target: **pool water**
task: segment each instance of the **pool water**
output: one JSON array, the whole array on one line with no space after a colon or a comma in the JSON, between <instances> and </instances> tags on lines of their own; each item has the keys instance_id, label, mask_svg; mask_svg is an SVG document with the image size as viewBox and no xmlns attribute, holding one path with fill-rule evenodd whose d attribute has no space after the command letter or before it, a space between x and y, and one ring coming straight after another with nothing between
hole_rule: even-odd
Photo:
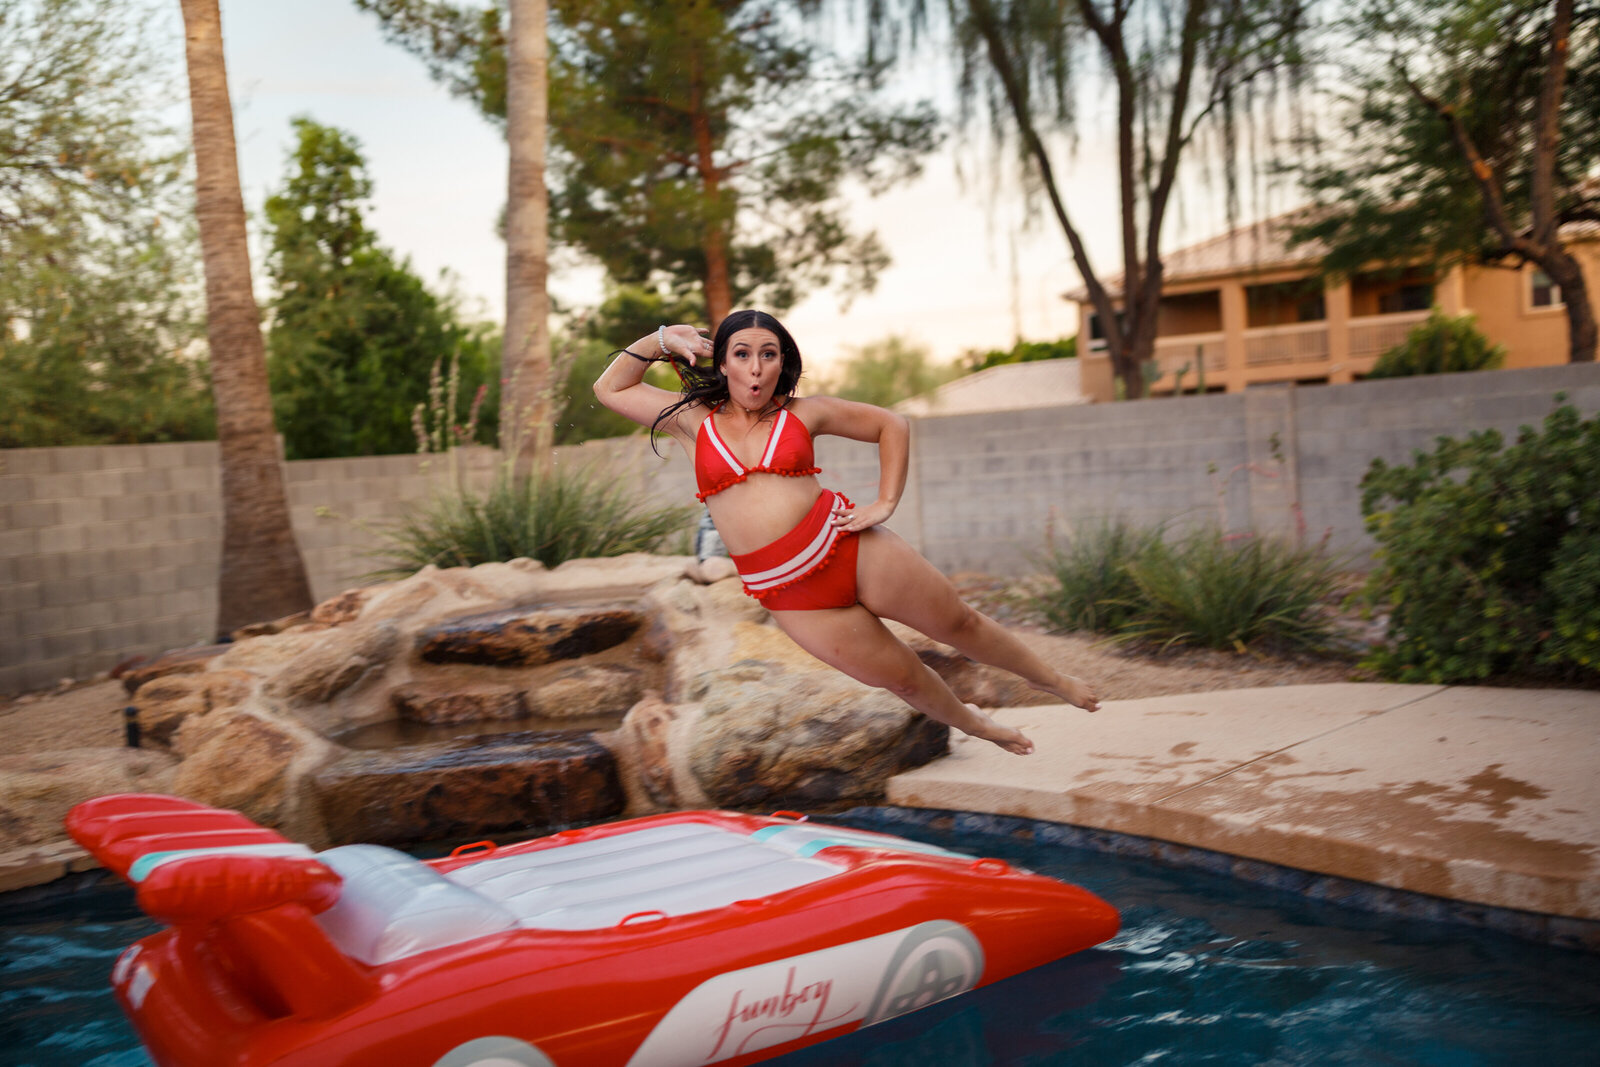
<instances>
[{"instance_id":1,"label":"pool water","mask_svg":"<svg viewBox=\"0 0 1600 1067\"><path fill-rule=\"evenodd\" d=\"M853 822L967 852L992 856L1087 887L1120 908L1125 928L1105 945L915 1013L772 1061L775 1067L1018 1067L1022 1065L1243 1064L1462 1065L1600 1063L1600 958L1455 926L1418 923L1359 912L1200 872L1170 869L1152 862L995 836ZM140 1067L149 1063L110 995L107 975L120 950L158 927L133 909L130 893L104 889L0 915L0 1063L41 1067Z\"/></svg>"},{"instance_id":2,"label":"pool water","mask_svg":"<svg viewBox=\"0 0 1600 1067\"><path fill-rule=\"evenodd\" d=\"M0 1064L75 1065L82 1067L143 1067L151 1063L112 997L109 976L114 961L129 944L160 929L161 925L143 915L134 903L132 892L116 882L105 887L66 895L48 905L9 907L0 912Z\"/></svg>"}]
</instances>

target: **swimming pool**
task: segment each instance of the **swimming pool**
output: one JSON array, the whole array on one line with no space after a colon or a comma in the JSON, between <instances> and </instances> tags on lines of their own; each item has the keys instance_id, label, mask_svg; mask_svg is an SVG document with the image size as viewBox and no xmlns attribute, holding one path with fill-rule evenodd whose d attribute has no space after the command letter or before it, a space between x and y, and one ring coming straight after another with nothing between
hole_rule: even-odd
<instances>
[{"instance_id":1,"label":"swimming pool","mask_svg":"<svg viewBox=\"0 0 1600 1067\"><path fill-rule=\"evenodd\" d=\"M1600 958L1478 931L1363 913L1200 872L1172 869L1152 862L1000 836L857 819L850 822L965 851L995 856L1087 887L1121 908L1125 929L1104 946L885 1024L772 1061L777 1067L1020 1067L1024 1065L1359 1064L1475 1065L1600 1062ZM121 889L107 889L0 916L0 1063L39 1067L139 1067L149 1063L111 997L106 975L121 948L155 929Z\"/></svg>"}]
</instances>

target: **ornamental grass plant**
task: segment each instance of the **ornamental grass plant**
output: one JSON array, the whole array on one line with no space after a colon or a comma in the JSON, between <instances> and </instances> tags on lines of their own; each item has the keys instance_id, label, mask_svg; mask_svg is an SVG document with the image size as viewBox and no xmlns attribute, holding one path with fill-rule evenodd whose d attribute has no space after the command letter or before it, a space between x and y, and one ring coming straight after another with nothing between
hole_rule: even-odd
<instances>
[{"instance_id":1,"label":"ornamental grass plant","mask_svg":"<svg viewBox=\"0 0 1600 1067\"><path fill-rule=\"evenodd\" d=\"M1129 619L1116 630L1117 639L1167 647L1186 645L1241 651L1255 646L1282 652L1328 653L1336 648L1337 629L1328 605L1336 599L1341 577L1338 567L1320 546L1301 547L1277 539L1252 536L1230 538L1214 527L1193 530L1172 544L1158 540L1128 567L1137 590Z\"/></svg>"},{"instance_id":2,"label":"ornamental grass plant","mask_svg":"<svg viewBox=\"0 0 1600 1067\"><path fill-rule=\"evenodd\" d=\"M1160 647L1191 646L1240 651L1258 647L1276 651L1329 653L1339 648L1337 622L1328 605L1336 601L1343 575L1334 560L1320 546L1302 547L1279 540L1248 535L1231 537L1214 527L1201 527L1168 540L1161 529L1141 530L1114 521L1084 530L1046 557L1045 584L1033 597L1033 608L1054 630L1086 630L1107 635L1112 640Z\"/></svg>"},{"instance_id":3,"label":"ornamental grass plant","mask_svg":"<svg viewBox=\"0 0 1600 1067\"><path fill-rule=\"evenodd\" d=\"M626 483L587 469L555 469L543 474L516 475L503 467L486 491L458 482L452 490L380 532L388 545L375 554L393 564L373 576L390 578L409 575L425 566L453 567L530 557L552 568L570 559L612 556L638 551L656 551L673 546L674 537L687 540L694 510L684 506L651 507L631 492Z\"/></svg>"},{"instance_id":4,"label":"ornamental grass plant","mask_svg":"<svg viewBox=\"0 0 1600 1067\"><path fill-rule=\"evenodd\" d=\"M423 471L429 470L433 455L442 456L449 489L392 523L372 526L385 545L371 554L391 564L368 575L373 578L403 578L431 564L445 569L529 557L551 568L572 559L614 556L632 552L670 551L688 553L694 509L686 506L651 506L634 490L634 479L619 479L600 465L556 466L542 472L517 472L513 460L502 460L485 490L474 486L463 468L461 447L475 440L487 388L480 388L472 399L465 423L458 423L461 376L459 361L453 358L447 372L437 361L430 375L428 402L416 406L411 419ZM501 435L502 449L512 457L520 453L519 442ZM517 373L504 383L514 391ZM526 411L513 424L526 422Z\"/></svg>"},{"instance_id":5,"label":"ornamental grass plant","mask_svg":"<svg viewBox=\"0 0 1600 1067\"><path fill-rule=\"evenodd\" d=\"M1146 554L1161 537L1161 530L1138 530L1119 518L1075 527L1062 540L1053 539L1039 563L1045 574L1044 586L1033 596L1033 608L1053 630L1114 633L1129 620L1139 591L1129 566Z\"/></svg>"}]
</instances>

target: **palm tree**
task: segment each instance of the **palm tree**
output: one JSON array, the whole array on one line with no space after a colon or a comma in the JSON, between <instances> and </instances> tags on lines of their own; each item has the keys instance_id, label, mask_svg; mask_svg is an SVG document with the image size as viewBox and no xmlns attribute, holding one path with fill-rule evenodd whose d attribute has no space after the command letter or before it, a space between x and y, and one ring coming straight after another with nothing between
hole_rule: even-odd
<instances>
[{"instance_id":1,"label":"palm tree","mask_svg":"<svg viewBox=\"0 0 1600 1067\"><path fill-rule=\"evenodd\" d=\"M518 470L545 466L552 445L551 396L553 385L547 288L548 209L544 170L547 117L547 0L511 0L507 49L507 133L509 156L506 220L506 319L502 353L503 388L500 424L503 445L513 451Z\"/></svg>"},{"instance_id":2,"label":"palm tree","mask_svg":"<svg viewBox=\"0 0 1600 1067\"><path fill-rule=\"evenodd\" d=\"M224 530L220 569L217 632L222 636L247 623L282 617L311 607L312 596L290 522L277 437L273 421L258 310L252 288L245 221L223 48L218 0L182 0L196 167L196 204L206 284L208 335L221 460Z\"/></svg>"}]
</instances>

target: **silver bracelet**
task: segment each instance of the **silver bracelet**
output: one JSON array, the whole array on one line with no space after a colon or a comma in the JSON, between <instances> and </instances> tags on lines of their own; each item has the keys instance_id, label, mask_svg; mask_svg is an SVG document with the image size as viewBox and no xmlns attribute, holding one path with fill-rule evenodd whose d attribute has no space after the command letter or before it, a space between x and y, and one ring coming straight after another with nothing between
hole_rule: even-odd
<instances>
[{"instance_id":1,"label":"silver bracelet","mask_svg":"<svg viewBox=\"0 0 1600 1067\"><path fill-rule=\"evenodd\" d=\"M664 338L664 325L658 325L657 339L659 348L664 357L670 357L671 354L666 346Z\"/></svg>"}]
</instances>

